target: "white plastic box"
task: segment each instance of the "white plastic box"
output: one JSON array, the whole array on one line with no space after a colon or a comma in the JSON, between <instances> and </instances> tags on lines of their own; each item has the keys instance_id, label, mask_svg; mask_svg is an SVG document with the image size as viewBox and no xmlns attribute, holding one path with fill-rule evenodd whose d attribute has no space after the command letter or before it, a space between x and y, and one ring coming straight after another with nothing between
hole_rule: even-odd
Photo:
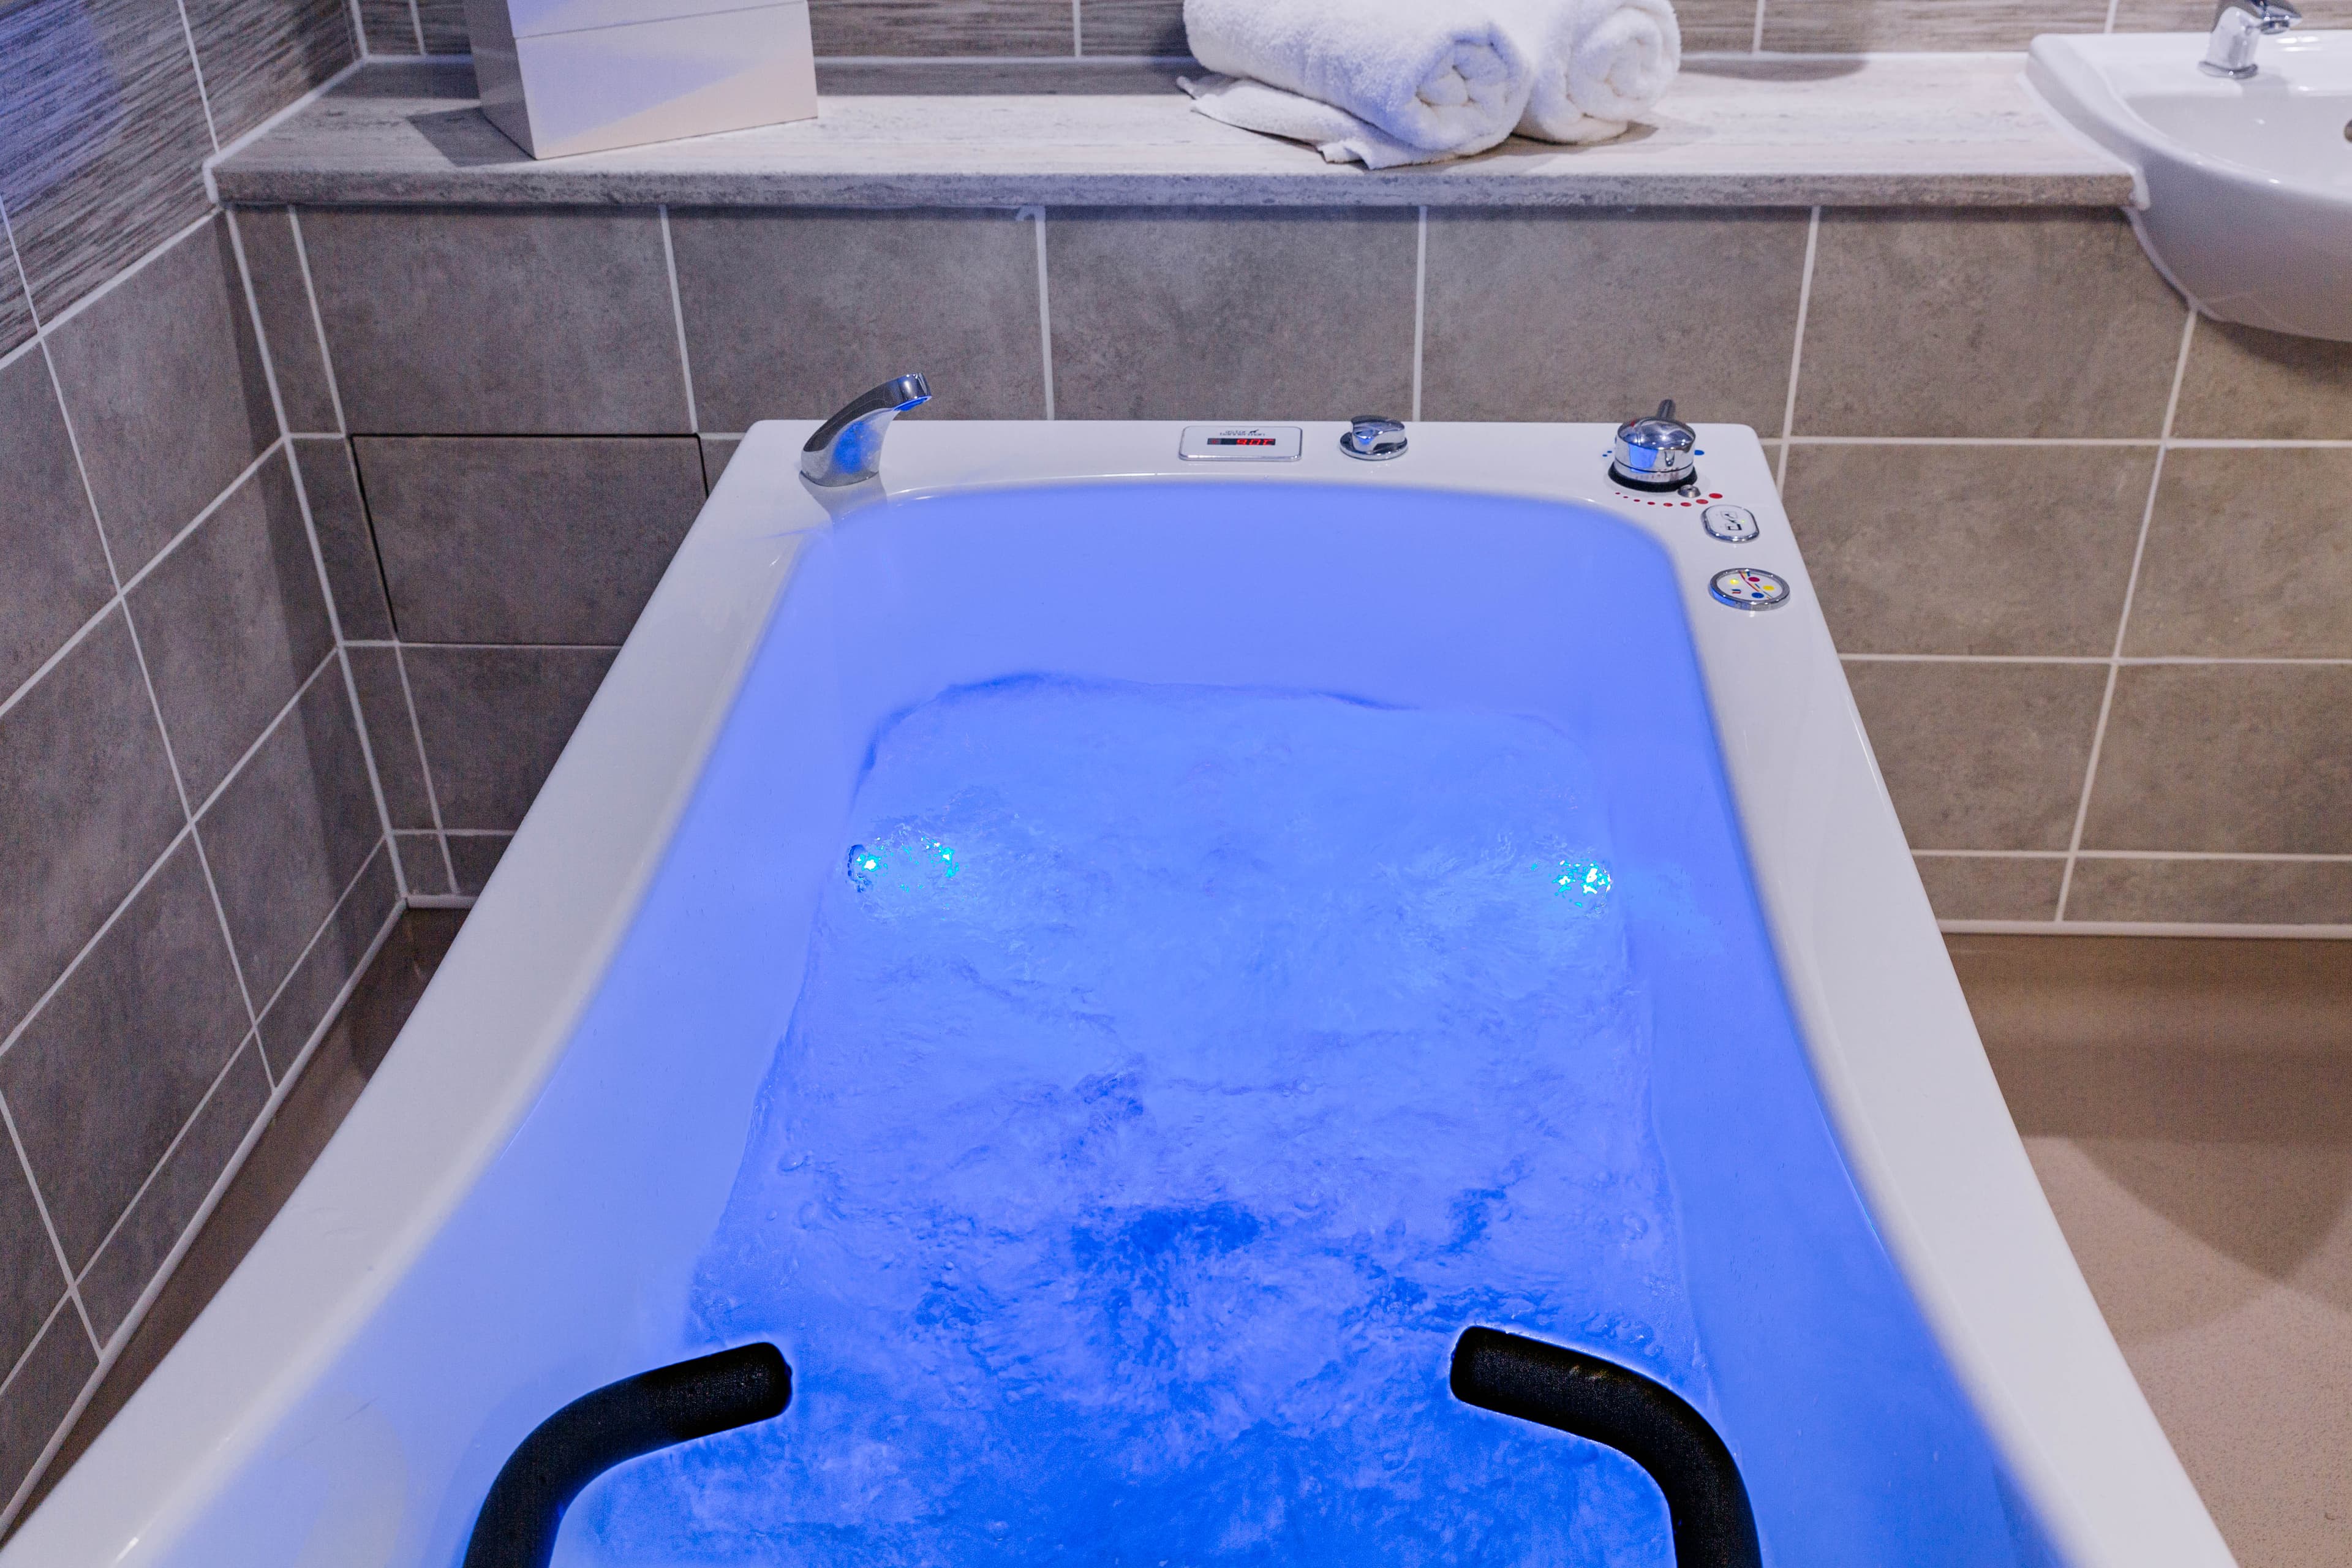
<instances>
[{"instance_id":1,"label":"white plastic box","mask_svg":"<svg viewBox=\"0 0 2352 1568\"><path fill-rule=\"evenodd\" d=\"M817 106L807 0L743 5L724 0L466 0L482 108L492 122L535 158L551 157L811 118Z\"/></svg>"}]
</instances>

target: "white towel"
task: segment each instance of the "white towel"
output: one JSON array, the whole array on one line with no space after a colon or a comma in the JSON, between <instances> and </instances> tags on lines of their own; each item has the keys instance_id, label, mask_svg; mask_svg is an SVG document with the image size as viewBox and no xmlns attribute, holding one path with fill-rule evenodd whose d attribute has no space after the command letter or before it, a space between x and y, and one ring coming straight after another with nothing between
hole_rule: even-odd
<instances>
[{"instance_id":1,"label":"white towel","mask_svg":"<svg viewBox=\"0 0 2352 1568\"><path fill-rule=\"evenodd\" d=\"M1525 54L1536 62L1533 89L1517 133L1559 142L1576 143L1603 141L1622 133L1631 122L1653 106L1672 83L1679 68L1681 43L1677 20L1669 0L1520 0L1513 23Z\"/></svg>"},{"instance_id":2,"label":"white towel","mask_svg":"<svg viewBox=\"0 0 2352 1568\"><path fill-rule=\"evenodd\" d=\"M1211 75L1199 78L1179 78L1179 85L1194 99L1194 109L1205 115L1245 130L1311 144L1330 163L1359 162L1374 170L1454 157L1458 154L1408 146L1346 111L1326 103L1246 79Z\"/></svg>"},{"instance_id":3,"label":"white towel","mask_svg":"<svg viewBox=\"0 0 2352 1568\"><path fill-rule=\"evenodd\" d=\"M1518 40L1525 29L1507 24L1507 13L1482 5L1419 0L1185 0L1185 18L1191 50L1205 68L1226 76L1242 78L1334 108L1422 156L1457 156L1493 146L1510 134L1524 115L1534 84L1532 64ZM1296 117L1295 108L1246 94L1239 100L1196 93L1195 103L1216 119L1256 110Z\"/></svg>"}]
</instances>

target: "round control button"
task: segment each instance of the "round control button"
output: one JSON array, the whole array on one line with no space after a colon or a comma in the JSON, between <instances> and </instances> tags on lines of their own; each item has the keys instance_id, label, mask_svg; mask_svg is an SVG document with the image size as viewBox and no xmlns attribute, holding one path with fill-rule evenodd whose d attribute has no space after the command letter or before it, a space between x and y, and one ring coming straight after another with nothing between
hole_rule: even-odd
<instances>
[{"instance_id":1,"label":"round control button","mask_svg":"<svg viewBox=\"0 0 2352 1568\"><path fill-rule=\"evenodd\" d=\"M1737 543L1753 541L1760 533L1760 527L1753 512L1745 507L1728 504L1718 504L1706 507L1702 513L1702 521L1706 533L1718 541Z\"/></svg>"},{"instance_id":2,"label":"round control button","mask_svg":"<svg viewBox=\"0 0 2352 1568\"><path fill-rule=\"evenodd\" d=\"M1776 607L1787 601L1790 591L1786 581L1775 574L1753 568L1728 569L1717 574L1710 581L1710 589L1714 597L1727 605L1746 610L1761 610Z\"/></svg>"}]
</instances>

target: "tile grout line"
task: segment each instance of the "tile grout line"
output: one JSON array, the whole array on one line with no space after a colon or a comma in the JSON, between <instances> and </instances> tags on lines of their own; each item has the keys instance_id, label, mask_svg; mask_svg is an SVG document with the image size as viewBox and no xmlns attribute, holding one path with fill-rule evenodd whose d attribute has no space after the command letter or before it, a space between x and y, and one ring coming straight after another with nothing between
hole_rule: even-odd
<instances>
[{"instance_id":1,"label":"tile grout line","mask_svg":"<svg viewBox=\"0 0 2352 1568\"><path fill-rule=\"evenodd\" d=\"M2084 860L2111 860L2242 862L2263 864L2352 864L2352 854L2290 853L2171 850L2087 850L2081 851L2077 858ZM1916 858L2064 859L2069 852L2062 850L2035 850L1923 848L1910 851Z\"/></svg>"},{"instance_id":2,"label":"tile grout line","mask_svg":"<svg viewBox=\"0 0 2352 1568\"><path fill-rule=\"evenodd\" d=\"M346 695L379 817L380 831L389 846L391 827L382 784L354 679L343 652L344 641L339 609L325 565L314 515L293 444L274 360L236 213L226 214L230 237L279 429L279 441L285 447L286 465L292 483L333 646L331 652L342 668ZM395 853L393 867L395 888L404 900L406 895L405 879ZM265 1052L262 1061L266 1079L271 1075Z\"/></svg>"},{"instance_id":3,"label":"tile grout line","mask_svg":"<svg viewBox=\"0 0 2352 1568\"><path fill-rule=\"evenodd\" d=\"M1417 207L1416 248L1411 378L1410 419L1417 423L1423 418L1425 342L1427 248L1429 217L1427 205Z\"/></svg>"},{"instance_id":4,"label":"tile grout line","mask_svg":"<svg viewBox=\"0 0 2352 1568\"><path fill-rule=\"evenodd\" d=\"M202 163L206 196L215 206L228 207L218 196L216 172L219 165L276 130L331 92L363 66L364 56L352 59L299 97L277 110L223 144Z\"/></svg>"},{"instance_id":5,"label":"tile grout line","mask_svg":"<svg viewBox=\"0 0 2352 1568\"><path fill-rule=\"evenodd\" d=\"M191 816L191 826L207 813L236 781L249 763L299 704L305 695L334 661L336 650L331 648L310 670L306 673L293 694L270 717L254 741L250 742L203 799L194 806Z\"/></svg>"},{"instance_id":6,"label":"tile grout line","mask_svg":"<svg viewBox=\"0 0 2352 1568\"><path fill-rule=\"evenodd\" d=\"M665 204L656 207L667 273L687 409L687 429L698 432L699 423L682 305L682 297L674 250L669 207Z\"/></svg>"},{"instance_id":7,"label":"tile grout line","mask_svg":"<svg viewBox=\"0 0 2352 1568\"><path fill-rule=\"evenodd\" d=\"M397 925L401 911L394 910L387 919L289 1070L285 1082L274 1090L191 1219L105 1345L99 1348L97 1364L47 1444L34 1460L13 1497L0 1508L0 1531L6 1530L62 1447L66 1439L183 1260L290 1092L293 1084ZM85 1333L92 1331L85 1315Z\"/></svg>"},{"instance_id":8,"label":"tile grout line","mask_svg":"<svg viewBox=\"0 0 2352 1568\"><path fill-rule=\"evenodd\" d=\"M207 133L214 153L217 154L222 147L204 77L204 72L184 0L174 0L174 5L182 24L184 37L198 94L200 108L206 123Z\"/></svg>"},{"instance_id":9,"label":"tile grout line","mask_svg":"<svg viewBox=\"0 0 2352 1568\"><path fill-rule=\"evenodd\" d=\"M200 1099L153 1165L94 1248L76 1283L81 1285L137 1207L185 1141L192 1128L215 1096L247 1047L252 1047L259 1056L259 1037L257 1029L249 1027L240 1037Z\"/></svg>"},{"instance_id":10,"label":"tile grout line","mask_svg":"<svg viewBox=\"0 0 2352 1568\"><path fill-rule=\"evenodd\" d=\"M419 57L425 56L426 51L418 0L406 0Z\"/></svg>"},{"instance_id":11,"label":"tile grout line","mask_svg":"<svg viewBox=\"0 0 2352 1568\"><path fill-rule=\"evenodd\" d=\"M1938 931L1947 934L2110 936L2154 939L2195 938L2235 940L2340 941L2352 937L2352 923L2301 924L2081 921L2061 923L2046 921L1985 920L1938 921Z\"/></svg>"},{"instance_id":12,"label":"tile grout line","mask_svg":"<svg viewBox=\"0 0 2352 1568\"><path fill-rule=\"evenodd\" d=\"M154 722L190 838L194 842L199 864L227 949L233 973L247 1009L248 1022L257 1026L257 1016L253 1012L250 990L246 982L235 942L201 837L195 833L195 817L189 809L186 788L153 686L143 648L128 600L128 587L122 579L98 502L71 413L45 337L44 355L76 468L95 524L110 580L114 586L114 602L120 605ZM267 451L205 508L189 526L151 561L133 580L134 585L188 532L199 526L234 490L246 482L268 455ZM165 244L175 245L197 226L194 226ZM163 247L136 264L142 267ZM210 223L213 215L208 213L202 223ZM282 435L271 447L283 445Z\"/></svg>"},{"instance_id":13,"label":"tile grout line","mask_svg":"<svg viewBox=\"0 0 2352 1568\"><path fill-rule=\"evenodd\" d=\"M1756 0L1756 7L1753 18L1749 55L1760 55L1763 51L1763 42L1767 0Z\"/></svg>"},{"instance_id":14,"label":"tile grout line","mask_svg":"<svg viewBox=\"0 0 2352 1568\"><path fill-rule=\"evenodd\" d=\"M363 63L373 58L368 43L360 0L347 0L347 8L350 17L356 47L356 63Z\"/></svg>"},{"instance_id":15,"label":"tile grout line","mask_svg":"<svg viewBox=\"0 0 2352 1568\"><path fill-rule=\"evenodd\" d=\"M0 1059L4 1059L33 1026L41 1014L163 868L164 865L193 833L193 827L184 825L112 908L91 936L75 952L17 1021L0 1037Z\"/></svg>"},{"instance_id":16,"label":"tile grout line","mask_svg":"<svg viewBox=\"0 0 2352 1568\"><path fill-rule=\"evenodd\" d=\"M2197 313L2193 307L2187 309L2139 529L2107 666L2107 675L2085 767L2053 924L2063 925L2069 903L2115 695L2124 660L2123 652L2162 478L2168 444L2171 437L2195 331Z\"/></svg>"},{"instance_id":17,"label":"tile grout line","mask_svg":"<svg viewBox=\"0 0 2352 1568\"><path fill-rule=\"evenodd\" d=\"M401 644L396 641L392 645L396 672L399 677L436 839L439 847L449 888L454 894L458 886L433 772L422 735L421 722Z\"/></svg>"},{"instance_id":18,"label":"tile grout line","mask_svg":"<svg viewBox=\"0 0 2352 1568\"><path fill-rule=\"evenodd\" d=\"M319 1045L331 1029L400 921L402 910L395 907L384 919L299 1052L281 1078L180 1236L106 1344L93 1384L103 1378L186 1253L287 1098ZM257 1033L249 1037L258 1052L260 1044Z\"/></svg>"},{"instance_id":19,"label":"tile grout line","mask_svg":"<svg viewBox=\"0 0 2352 1568\"><path fill-rule=\"evenodd\" d=\"M1788 383L1780 430L1780 447L1775 474L1775 489L1784 492L1790 448L1795 440L1792 434L1801 366L1802 346L1807 330L1822 209L1817 205L1810 209ZM1763 0L1759 0L1759 32L1760 36Z\"/></svg>"},{"instance_id":20,"label":"tile grout line","mask_svg":"<svg viewBox=\"0 0 2352 1568\"><path fill-rule=\"evenodd\" d=\"M58 1231L5 1094L0 1094L0 1121L26 1175L45 1231L52 1246L54 1256L65 1278L64 1298L70 1301L94 1352L104 1353L79 1295L79 1283ZM8 1381L13 1382L16 1368L12 1368Z\"/></svg>"},{"instance_id":21,"label":"tile grout line","mask_svg":"<svg viewBox=\"0 0 2352 1568\"><path fill-rule=\"evenodd\" d=\"M62 1293L41 1320L30 1340L11 1366L0 1371L0 1409L5 1407L7 1394L30 1360L42 1337L69 1304L68 1295ZM5 1506L0 1506L0 1530L5 1530L9 1516Z\"/></svg>"},{"instance_id":22,"label":"tile grout line","mask_svg":"<svg viewBox=\"0 0 2352 1568\"><path fill-rule=\"evenodd\" d=\"M172 235L52 317L45 319L32 295L28 273L25 272L21 249L16 257L20 277L25 279L28 308L36 322L37 339L44 342L111 293L119 289L179 244L208 226L219 215L215 209L209 209L203 215Z\"/></svg>"},{"instance_id":23,"label":"tile grout line","mask_svg":"<svg viewBox=\"0 0 2352 1568\"><path fill-rule=\"evenodd\" d=\"M1083 26L1081 0L1071 0L1072 48L1071 58L1086 58L1083 44Z\"/></svg>"},{"instance_id":24,"label":"tile grout line","mask_svg":"<svg viewBox=\"0 0 2352 1568\"><path fill-rule=\"evenodd\" d=\"M286 210L319 349L321 363L337 423L337 434L348 437L348 424L329 347L298 209L289 205Z\"/></svg>"},{"instance_id":25,"label":"tile grout line","mask_svg":"<svg viewBox=\"0 0 2352 1568\"><path fill-rule=\"evenodd\" d=\"M471 651L504 651L522 649L572 651L617 652L623 644L612 644L442 642L396 638L390 639L352 639L351 647L365 648L394 647L418 649Z\"/></svg>"},{"instance_id":26,"label":"tile grout line","mask_svg":"<svg viewBox=\"0 0 2352 1568\"><path fill-rule=\"evenodd\" d=\"M1024 206L1016 212L1016 222L1025 217L1034 222L1040 335L1045 419L1050 422L1057 419L1052 336L1046 236L1047 209L1042 205Z\"/></svg>"}]
</instances>

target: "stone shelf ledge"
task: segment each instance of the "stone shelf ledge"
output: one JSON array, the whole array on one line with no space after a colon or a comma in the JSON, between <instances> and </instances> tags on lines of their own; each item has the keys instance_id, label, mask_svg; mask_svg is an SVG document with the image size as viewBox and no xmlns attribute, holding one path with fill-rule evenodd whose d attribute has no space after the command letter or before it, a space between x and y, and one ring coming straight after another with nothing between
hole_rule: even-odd
<instances>
[{"instance_id":1,"label":"stone shelf ledge","mask_svg":"<svg viewBox=\"0 0 2352 1568\"><path fill-rule=\"evenodd\" d=\"M1907 206L2119 206L2132 198L2128 167L2062 125L2024 88L2021 54L1916 54L1859 57L1694 57L1648 123L1611 142L1575 150L1515 140L1475 159L1377 173L1324 163L1313 150L1239 131L1192 112L1171 64L1124 62L835 62L819 65L823 112L814 121L548 161L530 160L478 113L470 69L459 61L371 65L215 163L219 198L246 205L858 206L961 205Z\"/></svg>"}]
</instances>

